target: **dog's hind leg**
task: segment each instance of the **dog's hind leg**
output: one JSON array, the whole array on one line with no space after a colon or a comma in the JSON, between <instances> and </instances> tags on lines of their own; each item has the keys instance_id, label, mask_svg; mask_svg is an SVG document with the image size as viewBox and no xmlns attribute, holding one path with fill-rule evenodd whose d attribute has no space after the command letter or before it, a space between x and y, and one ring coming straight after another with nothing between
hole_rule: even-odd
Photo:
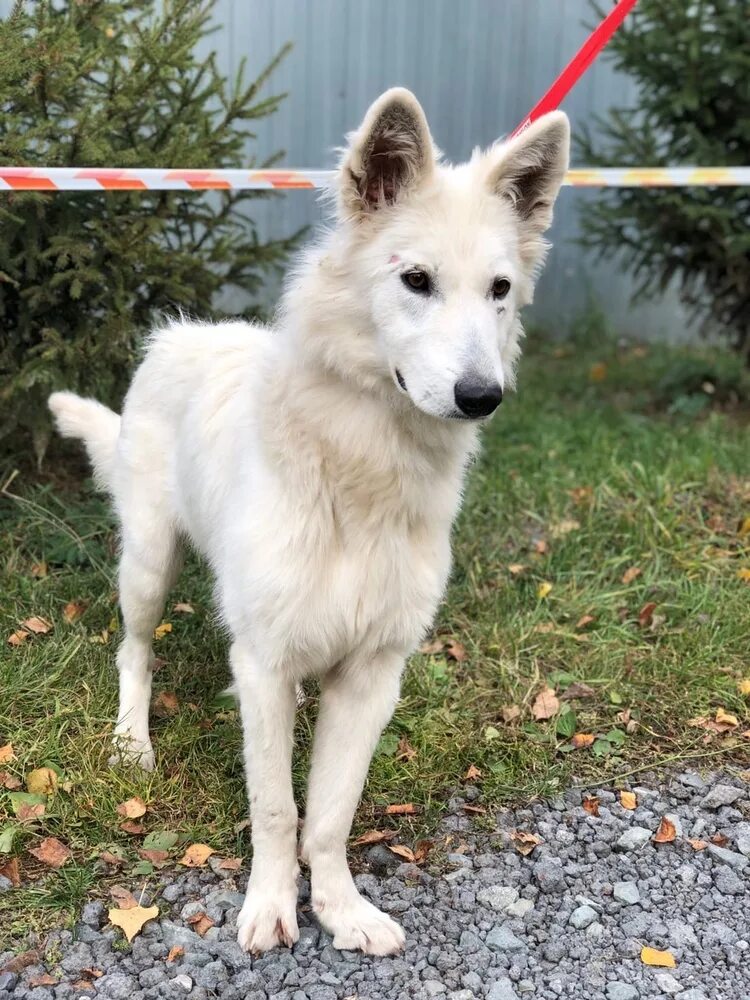
<instances>
[{"instance_id":1,"label":"dog's hind leg","mask_svg":"<svg viewBox=\"0 0 750 1000\"><path fill-rule=\"evenodd\" d=\"M355 886L345 858L347 839L372 756L382 731L392 714L398 699L403 656L384 651L368 663L345 663L322 682L321 702L315 738L302 843L302 855L310 864L313 907L324 927L334 936L333 945L337 949L362 951L374 955L394 954L404 947L404 934L399 925L361 896Z\"/></svg>"},{"instance_id":2,"label":"dog's hind leg","mask_svg":"<svg viewBox=\"0 0 750 1000\"><path fill-rule=\"evenodd\" d=\"M119 677L119 707L114 739L116 752L111 760L132 759L145 770L153 770L155 761L149 731L149 709L154 658L152 650L153 633L161 618L167 594L179 571L181 559L174 530L171 525L155 517L153 507L140 519L135 517L132 508L123 532L123 547L119 570L119 596L124 626L124 637L117 654Z\"/></svg>"},{"instance_id":3,"label":"dog's hind leg","mask_svg":"<svg viewBox=\"0 0 750 1000\"><path fill-rule=\"evenodd\" d=\"M246 898L238 918L238 941L245 950L258 954L280 945L290 947L299 937L296 914L298 865L297 860L297 810L294 802L291 775L293 735L296 701L294 681L274 671L264 669L250 643L239 639L232 647L231 664L240 703L243 728L245 763L250 809L253 857Z\"/></svg>"}]
</instances>

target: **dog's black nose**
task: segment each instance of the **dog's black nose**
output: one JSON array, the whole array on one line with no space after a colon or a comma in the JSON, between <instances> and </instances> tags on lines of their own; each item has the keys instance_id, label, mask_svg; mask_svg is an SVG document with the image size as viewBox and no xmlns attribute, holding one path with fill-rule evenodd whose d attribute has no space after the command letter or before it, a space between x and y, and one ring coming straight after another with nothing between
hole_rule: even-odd
<instances>
[{"instance_id":1,"label":"dog's black nose","mask_svg":"<svg viewBox=\"0 0 750 1000\"><path fill-rule=\"evenodd\" d=\"M501 402L503 397L502 387L496 382L485 382L467 378L456 383L454 391L456 404L462 413L471 418L477 418L487 416L493 412Z\"/></svg>"}]
</instances>

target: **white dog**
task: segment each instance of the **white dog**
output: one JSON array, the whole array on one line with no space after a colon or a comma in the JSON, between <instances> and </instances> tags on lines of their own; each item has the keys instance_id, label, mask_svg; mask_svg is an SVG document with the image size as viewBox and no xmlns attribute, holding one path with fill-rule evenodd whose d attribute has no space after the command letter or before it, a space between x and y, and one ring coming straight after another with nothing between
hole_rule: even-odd
<instances>
[{"instance_id":1,"label":"white dog","mask_svg":"<svg viewBox=\"0 0 750 1000\"><path fill-rule=\"evenodd\" d=\"M122 528L119 593L126 635L118 652L120 703L115 740L148 771L155 766L148 724L153 632L179 568L181 544L189 539L213 567L222 617L232 636L231 664L241 708L254 854L246 899L239 917L239 942L254 953L297 941L297 815L290 777L296 684L311 674L320 679L321 697L300 854L310 866L313 908L337 947L387 955L403 948L403 929L358 894L346 862L347 839L373 750L396 705L404 662L429 627L449 574L451 525L458 509L467 462L476 449L478 424L496 409L512 380L521 332L519 309L528 302L546 247L543 237L568 163L569 127L564 113L551 113L513 139L454 167L441 163L421 107L410 92L394 88L375 101L345 152L337 178L338 219L332 231L304 257L290 278L275 328L238 322L210 326L176 323L155 333L126 398L121 418L97 402L60 391L49 400L61 434L83 439L99 483L111 493Z\"/></svg>"}]
</instances>

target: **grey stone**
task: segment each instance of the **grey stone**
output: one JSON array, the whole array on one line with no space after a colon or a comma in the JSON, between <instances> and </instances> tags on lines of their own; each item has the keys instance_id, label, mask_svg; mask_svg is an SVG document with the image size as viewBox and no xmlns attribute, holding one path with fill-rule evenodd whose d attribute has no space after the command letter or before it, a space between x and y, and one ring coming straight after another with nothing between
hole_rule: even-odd
<instances>
[{"instance_id":1,"label":"grey stone","mask_svg":"<svg viewBox=\"0 0 750 1000\"><path fill-rule=\"evenodd\" d=\"M456 853L451 853L447 855L447 861L451 864L464 868L473 868L473 860L464 854Z\"/></svg>"},{"instance_id":2,"label":"grey stone","mask_svg":"<svg viewBox=\"0 0 750 1000\"><path fill-rule=\"evenodd\" d=\"M701 802L702 807L708 809L717 809L723 806L731 805L743 796L742 790L733 786L725 784L718 784L711 788Z\"/></svg>"},{"instance_id":3,"label":"grey stone","mask_svg":"<svg viewBox=\"0 0 750 1000\"><path fill-rule=\"evenodd\" d=\"M655 982L661 992L672 995L683 992L683 987L674 976L669 973L662 972L655 975Z\"/></svg>"},{"instance_id":4,"label":"grey stone","mask_svg":"<svg viewBox=\"0 0 750 1000\"><path fill-rule=\"evenodd\" d=\"M96 989L99 994L109 1000L129 1000L137 988L137 984L133 977L119 973L110 973L100 979L96 980Z\"/></svg>"},{"instance_id":5,"label":"grey stone","mask_svg":"<svg viewBox=\"0 0 750 1000\"><path fill-rule=\"evenodd\" d=\"M744 855L750 858L750 823L746 822L742 822L737 825L736 834L736 843L738 851Z\"/></svg>"},{"instance_id":6,"label":"grey stone","mask_svg":"<svg viewBox=\"0 0 750 1000\"><path fill-rule=\"evenodd\" d=\"M494 982L487 993L487 1000L520 1000L511 980L506 976Z\"/></svg>"},{"instance_id":7,"label":"grey stone","mask_svg":"<svg viewBox=\"0 0 750 1000\"><path fill-rule=\"evenodd\" d=\"M533 876L539 887L544 893L561 893L566 890L567 884L560 860L552 857L546 857L535 863L533 867Z\"/></svg>"},{"instance_id":8,"label":"grey stone","mask_svg":"<svg viewBox=\"0 0 750 1000\"><path fill-rule=\"evenodd\" d=\"M497 926L488 933L486 939L486 945L492 950L512 953L524 950L526 946L525 942L518 938L508 926Z\"/></svg>"},{"instance_id":9,"label":"grey stone","mask_svg":"<svg viewBox=\"0 0 750 1000\"><path fill-rule=\"evenodd\" d=\"M712 857L738 871L744 871L750 862L744 854L735 852L709 842L708 848L708 852Z\"/></svg>"},{"instance_id":10,"label":"grey stone","mask_svg":"<svg viewBox=\"0 0 750 1000\"><path fill-rule=\"evenodd\" d=\"M477 894L477 900L482 904L496 911L502 911L506 909L517 901L519 897L518 890L512 887L498 885L494 885L481 889Z\"/></svg>"},{"instance_id":11,"label":"grey stone","mask_svg":"<svg viewBox=\"0 0 750 1000\"><path fill-rule=\"evenodd\" d=\"M7 972L0 972L0 990L6 990L10 993L14 990L18 982L18 977L16 973L5 971Z\"/></svg>"},{"instance_id":12,"label":"grey stone","mask_svg":"<svg viewBox=\"0 0 750 1000\"><path fill-rule=\"evenodd\" d=\"M0 893L4 893L9 891L13 888L13 884L11 880L4 876L0 875Z\"/></svg>"},{"instance_id":13,"label":"grey stone","mask_svg":"<svg viewBox=\"0 0 750 1000\"><path fill-rule=\"evenodd\" d=\"M441 982L434 980L426 980L423 985L423 991L428 997L437 996L447 993L447 987Z\"/></svg>"},{"instance_id":14,"label":"grey stone","mask_svg":"<svg viewBox=\"0 0 750 1000\"><path fill-rule=\"evenodd\" d=\"M626 905L634 905L640 902L640 893L635 882L617 882L613 888L613 897L620 902Z\"/></svg>"},{"instance_id":15,"label":"grey stone","mask_svg":"<svg viewBox=\"0 0 750 1000\"><path fill-rule=\"evenodd\" d=\"M642 848L652 839L652 831L644 827L636 826L631 827L622 834L616 843L616 848L623 851L634 851Z\"/></svg>"},{"instance_id":16,"label":"grey stone","mask_svg":"<svg viewBox=\"0 0 750 1000\"><path fill-rule=\"evenodd\" d=\"M746 882L738 876L733 869L724 865L720 865L716 870L714 874L714 880L716 887L722 894L729 895L743 895L746 890L747 886Z\"/></svg>"},{"instance_id":17,"label":"grey stone","mask_svg":"<svg viewBox=\"0 0 750 1000\"><path fill-rule=\"evenodd\" d=\"M639 991L632 985L618 981L608 983L606 990L606 994L607 1000L636 1000L639 996Z\"/></svg>"},{"instance_id":18,"label":"grey stone","mask_svg":"<svg viewBox=\"0 0 750 1000\"><path fill-rule=\"evenodd\" d=\"M708 1000L707 994L698 988L692 988L680 994L680 1000Z\"/></svg>"},{"instance_id":19,"label":"grey stone","mask_svg":"<svg viewBox=\"0 0 750 1000\"><path fill-rule=\"evenodd\" d=\"M186 974L180 974L172 979L171 983L188 993L193 989L193 980Z\"/></svg>"},{"instance_id":20,"label":"grey stone","mask_svg":"<svg viewBox=\"0 0 750 1000\"><path fill-rule=\"evenodd\" d=\"M583 905L576 908L572 913L569 919L569 923L575 928L581 930L586 928L597 920L598 916L597 911L588 905Z\"/></svg>"},{"instance_id":21,"label":"grey stone","mask_svg":"<svg viewBox=\"0 0 750 1000\"><path fill-rule=\"evenodd\" d=\"M534 903L531 899L521 898L509 906L506 911L511 916L521 918L534 909Z\"/></svg>"}]
</instances>

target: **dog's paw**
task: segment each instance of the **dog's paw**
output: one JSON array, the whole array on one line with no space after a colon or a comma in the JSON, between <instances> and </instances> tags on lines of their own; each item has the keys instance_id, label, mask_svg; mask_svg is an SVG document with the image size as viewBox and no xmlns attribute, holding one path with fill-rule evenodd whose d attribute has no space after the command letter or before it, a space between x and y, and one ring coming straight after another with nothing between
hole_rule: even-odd
<instances>
[{"instance_id":1,"label":"dog's paw","mask_svg":"<svg viewBox=\"0 0 750 1000\"><path fill-rule=\"evenodd\" d=\"M360 950L366 954L380 956L393 955L403 950L405 943L405 934L400 925L359 895L354 895L339 902L329 899L321 899L314 903L313 908L323 926L333 937L333 947L340 950Z\"/></svg>"},{"instance_id":2,"label":"dog's paw","mask_svg":"<svg viewBox=\"0 0 750 1000\"><path fill-rule=\"evenodd\" d=\"M124 764L135 764L148 773L155 770L155 754L150 740L142 741L136 740L127 734L116 734L113 740L114 753L110 757L108 762L112 767Z\"/></svg>"},{"instance_id":3,"label":"dog's paw","mask_svg":"<svg viewBox=\"0 0 750 1000\"><path fill-rule=\"evenodd\" d=\"M238 942L245 951L258 955L280 946L290 948L299 938L296 910L297 895L296 888L292 891L267 892L248 888L248 892L238 918Z\"/></svg>"}]
</instances>

